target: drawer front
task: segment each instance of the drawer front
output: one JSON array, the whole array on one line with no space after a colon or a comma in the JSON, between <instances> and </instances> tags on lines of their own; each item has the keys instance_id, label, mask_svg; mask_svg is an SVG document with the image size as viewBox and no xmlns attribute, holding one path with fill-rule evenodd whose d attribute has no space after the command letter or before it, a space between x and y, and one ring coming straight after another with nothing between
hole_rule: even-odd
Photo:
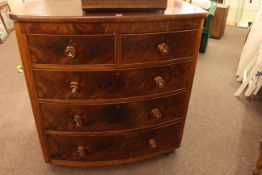
<instances>
[{"instance_id":1,"label":"drawer front","mask_svg":"<svg viewBox=\"0 0 262 175\"><path fill-rule=\"evenodd\" d=\"M130 34L126 35L122 35L121 40L122 38L122 63L126 64L133 63L139 63L156 61L160 61L174 59L185 57L191 57L193 54L195 40L197 32L196 29L192 31L185 31L165 33L145 34L136 34L134 35Z\"/></svg>"},{"instance_id":2,"label":"drawer front","mask_svg":"<svg viewBox=\"0 0 262 175\"><path fill-rule=\"evenodd\" d=\"M161 124L161 123L173 121L181 117L183 104L184 103L185 93L181 93L172 96L160 98L152 99L153 100L134 102L117 104L105 105L73 105L53 104L43 103L39 106L41 106L42 113L44 120L44 125L46 130L63 131L103 132L112 131L122 131L132 129L151 127Z\"/></svg>"},{"instance_id":3,"label":"drawer front","mask_svg":"<svg viewBox=\"0 0 262 175\"><path fill-rule=\"evenodd\" d=\"M125 33L145 33L167 31L176 31L187 30L198 29L201 24L201 18L177 20L160 20L155 21L153 20L149 20L150 16L154 17L154 15L146 15L147 21L141 17L139 22L137 19L130 22L125 21L119 22L114 22L110 21L97 23L97 18L95 23L91 23L89 18L89 22L83 22L71 23L73 22L61 23L35 22L34 23L30 22L23 22L23 32L30 34L41 34L64 35L85 35L102 34ZM87 14L92 16L92 13ZM112 13L112 18L114 15Z\"/></svg>"},{"instance_id":4,"label":"drawer front","mask_svg":"<svg viewBox=\"0 0 262 175\"><path fill-rule=\"evenodd\" d=\"M115 64L115 39L114 35L100 35L94 36L96 35L88 36L85 35L81 36L75 36L41 35L28 35L27 40L31 57L32 62L39 64L73 64L71 65L80 64Z\"/></svg>"},{"instance_id":5,"label":"drawer front","mask_svg":"<svg viewBox=\"0 0 262 175\"><path fill-rule=\"evenodd\" d=\"M153 130L136 133L132 133L112 136L72 136L52 135L48 135L48 139L51 156L52 159L58 160L81 161L99 161L122 160L152 154L167 149L174 148L178 146L180 123Z\"/></svg>"},{"instance_id":6,"label":"drawer front","mask_svg":"<svg viewBox=\"0 0 262 175\"><path fill-rule=\"evenodd\" d=\"M111 71L87 71L83 72L55 71L44 71L40 70L34 71L38 96L39 98L46 99L111 99L154 94L167 91L181 89L186 87L190 65L190 61L185 63L165 66L154 68L147 68Z\"/></svg>"}]
</instances>

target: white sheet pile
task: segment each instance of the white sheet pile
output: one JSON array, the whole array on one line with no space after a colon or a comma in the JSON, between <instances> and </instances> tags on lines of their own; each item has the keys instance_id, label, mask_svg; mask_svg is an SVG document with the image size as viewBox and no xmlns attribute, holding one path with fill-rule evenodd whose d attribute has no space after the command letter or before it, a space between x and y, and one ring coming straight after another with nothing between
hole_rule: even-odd
<instances>
[{"instance_id":1,"label":"white sheet pile","mask_svg":"<svg viewBox=\"0 0 262 175\"><path fill-rule=\"evenodd\" d=\"M240 96L244 91L244 95L248 97L252 95L257 95L257 94L262 87L262 6L257 14L257 15L249 34L241 55L239 65L236 74L238 77L238 81L242 81L243 83L235 93L234 96Z\"/></svg>"}]
</instances>

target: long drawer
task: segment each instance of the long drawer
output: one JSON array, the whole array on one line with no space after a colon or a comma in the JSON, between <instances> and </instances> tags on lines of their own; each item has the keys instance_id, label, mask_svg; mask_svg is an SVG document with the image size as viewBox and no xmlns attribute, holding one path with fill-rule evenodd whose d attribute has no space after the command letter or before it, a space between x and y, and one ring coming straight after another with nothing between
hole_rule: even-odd
<instances>
[{"instance_id":1,"label":"long drawer","mask_svg":"<svg viewBox=\"0 0 262 175\"><path fill-rule=\"evenodd\" d=\"M168 91L186 88L188 79L188 75L190 66L190 61L185 63L147 68L106 71L62 71L40 70L36 70L33 72L35 77L38 97L42 99L110 99L131 97L149 95Z\"/></svg>"},{"instance_id":2,"label":"long drawer","mask_svg":"<svg viewBox=\"0 0 262 175\"><path fill-rule=\"evenodd\" d=\"M41 64L69 64L73 65L80 64L115 64L115 35L84 35L80 36L76 35L68 35L64 36L60 35L28 35L27 38L32 63Z\"/></svg>"},{"instance_id":3,"label":"long drawer","mask_svg":"<svg viewBox=\"0 0 262 175\"><path fill-rule=\"evenodd\" d=\"M100 34L112 34L117 33L121 34L126 33L142 33L170 31L178 31L187 30L198 29L201 19L192 19L173 20L149 21L147 16L145 22L145 18L141 17L140 21L124 22L114 22L110 21L97 23L97 21L94 23L88 22L74 23L70 22L60 23L36 22L23 22L23 28L24 32L28 34L41 34L64 35L86 35L95 34L93 35ZM87 14L91 17L97 15L94 13ZM153 18L155 16L148 14ZM81 21L81 18L76 20ZM116 14L112 14L112 18L113 16ZM134 15L129 15L132 16Z\"/></svg>"},{"instance_id":4,"label":"long drawer","mask_svg":"<svg viewBox=\"0 0 262 175\"><path fill-rule=\"evenodd\" d=\"M154 153L172 148L178 147L180 126L181 127L180 123L177 123L157 129L134 133L131 133L119 135L95 136L74 136L52 135L47 136L48 141L50 150L51 158L57 160L80 161L100 161L121 160L130 159L136 157L153 154Z\"/></svg>"},{"instance_id":5,"label":"long drawer","mask_svg":"<svg viewBox=\"0 0 262 175\"><path fill-rule=\"evenodd\" d=\"M192 30L190 31L185 31L167 32L161 33L139 34L130 34L122 35L121 38L122 52L121 50L122 56L122 64L141 63L147 62L160 61L174 59L186 57L191 57L193 54L194 46L196 35L196 30Z\"/></svg>"},{"instance_id":6,"label":"long drawer","mask_svg":"<svg viewBox=\"0 0 262 175\"><path fill-rule=\"evenodd\" d=\"M41 103L40 105L44 122L45 130L62 131L85 132L92 132L125 131L133 129L138 129L152 127L168 122L177 120L181 117L183 105L184 103L185 93L181 93L170 96L158 98L146 101L142 101L125 103L105 105L89 105L63 104Z\"/></svg>"}]
</instances>

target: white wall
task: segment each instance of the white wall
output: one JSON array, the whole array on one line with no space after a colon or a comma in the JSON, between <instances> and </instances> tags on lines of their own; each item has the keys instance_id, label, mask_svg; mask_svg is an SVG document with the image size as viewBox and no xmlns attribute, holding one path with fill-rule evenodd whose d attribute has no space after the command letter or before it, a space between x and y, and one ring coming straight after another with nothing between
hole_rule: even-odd
<instances>
[{"instance_id":1,"label":"white wall","mask_svg":"<svg viewBox=\"0 0 262 175\"><path fill-rule=\"evenodd\" d=\"M261 2L261 0L252 0L254 2L250 3L249 2L250 0L224 0L224 3L230 5L230 8L228 16L228 22L233 23L242 23L247 24L250 20L251 22L253 21L258 10Z\"/></svg>"}]
</instances>

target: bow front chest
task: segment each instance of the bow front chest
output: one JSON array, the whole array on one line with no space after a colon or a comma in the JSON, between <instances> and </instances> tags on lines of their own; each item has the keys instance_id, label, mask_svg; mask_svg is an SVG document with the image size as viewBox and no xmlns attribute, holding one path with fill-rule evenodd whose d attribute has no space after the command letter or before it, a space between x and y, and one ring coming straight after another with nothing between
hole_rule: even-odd
<instances>
[{"instance_id":1,"label":"bow front chest","mask_svg":"<svg viewBox=\"0 0 262 175\"><path fill-rule=\"evenodd\" d=\"M40 0L37 5L26 3L13 13L11 17L14 21L25 75L35 120L45 161L52 164L76 166L100 166L130 163L169 153L180 146L191 90L202 30L203 22L207 12L183 2L172 0L168 1L168 8L163 12L137 13L83 13L79 1L66 0L62 2L53 2L62 9L55 9L52 4Z\"/></svg>"}]
</instances>

